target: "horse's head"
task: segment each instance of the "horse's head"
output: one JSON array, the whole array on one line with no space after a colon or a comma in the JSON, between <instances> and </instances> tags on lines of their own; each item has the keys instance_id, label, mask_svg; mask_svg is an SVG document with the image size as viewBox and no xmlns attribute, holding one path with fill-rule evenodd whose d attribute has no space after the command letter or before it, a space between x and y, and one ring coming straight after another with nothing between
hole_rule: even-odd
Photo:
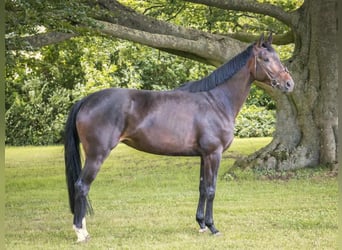
<instances>
[{"instance_id":1,"label":"horse's head","mask_svg":"<svg viewBox=\"0 0 342 250\"><path fill-rule=\"evenodd\" d=\"M253 49L254 61L252 65L253 69L251 70L252 74L256 80L264 83L270 86L275 87L279 89L284 92L292 92L294 87L294 82L288 70L281 62L278 55L271 45L272 43L272 34L270 34L267 40L264 39L264 35L262 34L258 42L255 43Z\"/></svg>"}]
</instances>

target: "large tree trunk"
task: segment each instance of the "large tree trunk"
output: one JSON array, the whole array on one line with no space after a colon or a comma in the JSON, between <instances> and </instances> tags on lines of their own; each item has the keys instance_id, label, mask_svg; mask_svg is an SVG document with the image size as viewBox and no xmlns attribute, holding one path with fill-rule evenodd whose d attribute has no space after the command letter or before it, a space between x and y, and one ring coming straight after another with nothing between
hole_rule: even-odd
<instances>
[{"instance_id":1,"label":"large tree trunk","mask_svg":"<svg viewBox=\"0 0 342 250\"><path fill-rule=\"evenodd\" d=\"M288 65L295 81L295 92L288 96L275 93L277 105L277 125L273 140L269 145L250 156L235 163L235 167L251 167L265 169L285 170L320 165L331 165L337 162L337 127L338 123L337 104L337 47L336 43L337 21L337 1L312 0L306 2L302 7L298 21L293 28L295 35L296 50Z\"/></svg>"}]
</instances>

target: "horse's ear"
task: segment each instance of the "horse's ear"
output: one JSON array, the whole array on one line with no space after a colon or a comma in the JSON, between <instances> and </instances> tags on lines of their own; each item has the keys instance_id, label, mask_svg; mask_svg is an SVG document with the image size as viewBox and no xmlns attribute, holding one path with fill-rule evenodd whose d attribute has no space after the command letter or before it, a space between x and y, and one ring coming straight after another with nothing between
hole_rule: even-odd
<instances>
[{"instance_id":1,"label":"horse's ear","mask_svg":"<svg viewBox=\"0 0 342 250\"><path fill-rule=\"evenodd\" d=\"M271 31L267 40L268 45L269 44L272 44L273 39L272 34L272 33Z\"/></svg>"},{"instance_id":2,"label":"horse's ear","mask_svg":"<svg viewBox=\"0 0 342 250\"><path fill-rule=\"evenodd\" d=\"M258 46L256 47L262 47L262 46L264 42L264 33L262 33L256 45Z\"/></svg>"}]
</instances>

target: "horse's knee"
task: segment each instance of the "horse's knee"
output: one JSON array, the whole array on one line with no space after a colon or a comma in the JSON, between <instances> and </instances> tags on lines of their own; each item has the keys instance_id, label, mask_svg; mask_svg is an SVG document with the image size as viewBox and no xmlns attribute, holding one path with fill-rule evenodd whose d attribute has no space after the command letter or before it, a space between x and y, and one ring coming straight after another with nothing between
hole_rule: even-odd
<instances>
[{"instance_id":1,"label":"horse's knee","mask_svg":"<svg viewBox=\"0 0 342 250\"><path fill-rule=\"evenodd\" d=\"M81 196L87 196L87 195L89 191L89 186L84 184L84 183L81 179L79 180L75 183L75 187L76 193L77 194Z\"/></svg>"}]
</instances>

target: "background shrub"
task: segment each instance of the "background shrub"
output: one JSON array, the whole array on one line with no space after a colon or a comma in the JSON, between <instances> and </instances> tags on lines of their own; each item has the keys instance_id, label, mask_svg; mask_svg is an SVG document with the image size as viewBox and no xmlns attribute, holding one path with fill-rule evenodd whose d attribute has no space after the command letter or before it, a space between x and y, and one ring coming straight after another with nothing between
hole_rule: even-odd
<instances>
[{"instance_id":1,"label":"background shrub","mask_svg":"<svg viewBox=\"0 0 342 250\"><path fill-rule=\"evenodd\" d=\"M259 107L255 105L249 105L251 106L244 105L237 117L236 122L234 134L238 137L242 138L247 137L267 137L272 135L275 129L275 110L269 110L264 107Z\"/></svg>"}]
</instances>

